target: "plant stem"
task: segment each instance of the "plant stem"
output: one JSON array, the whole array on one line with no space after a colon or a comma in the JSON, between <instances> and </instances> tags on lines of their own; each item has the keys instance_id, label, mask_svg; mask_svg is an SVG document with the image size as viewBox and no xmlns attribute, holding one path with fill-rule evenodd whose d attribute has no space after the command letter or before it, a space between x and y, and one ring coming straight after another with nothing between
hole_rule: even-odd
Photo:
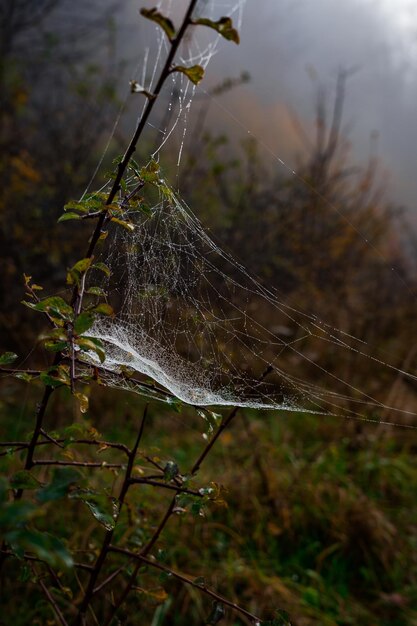
<instances>
[{"instance_id":1,"label":"plant stem","mask_svg":"<svg viewBox=\"0 0 417 626\"><path fill-rule=\"evenodd\" d=\"M181 581L196 588L220 602L245 616L255 623L260 622L260 618L257 616L244 609L235 603L230 601L203 585L197 583L191 578L173 570L165 565L160 563L153 559L148 558L140 554L135 553L128 550L111 545L109 548L110 551L128 556L159 570L164 572Z\"/></svg>"},{"instance_id":2,"label":"plant stem","mask_svg":"<svg viewBox=\"0 0 417 626\"><path fill-rule=\"evenodd\" d=\"M53 610L62 626L69 626L63 615L58 605L50 592L40 577L36 570L34 566L32 566L32 570L34 574L38 579L39 584L52 607Z\"/></svg>"},{"instance_id":3,"label":"plant stem","mask_svg":"<svg viewBox=\"0 0 417 626\"><path fill-rule=\"evenodd\" d=\"M86 589L83 600L80 606L78 615L75 623L77 625L83 622L86 618L86 612L93 596L97 580L109 550L109 546L113 536L114 528L106 532L99 555L97 559ZM119 503L119 509L117 518L115 521L116 524L123 506L126 494L129 488L132 471L138 448L143 435L148 409L148 405L146 405L143 414L138 434L134 445L130 453L124 479L118 499Z\"/></svg>"}]
</instances>

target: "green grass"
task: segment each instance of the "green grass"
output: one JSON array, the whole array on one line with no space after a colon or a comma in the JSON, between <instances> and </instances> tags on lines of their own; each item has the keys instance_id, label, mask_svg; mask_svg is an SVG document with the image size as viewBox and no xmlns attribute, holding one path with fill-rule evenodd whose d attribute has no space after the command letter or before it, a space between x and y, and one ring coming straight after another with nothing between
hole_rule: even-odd
<instances>
[{"instance_id":1,"label":"green grass","mask_svg":"<svg viewBox=\"0 0 417 626\"><path fill-rule=\"evenodd\" d=\"M323 625L410 626L417 623L417 463L416 458L417 432L310 415L246 411L243 418L238 415L192 483L196 487L214 482L221 486L224 502L208 508L204 517L190 512L170 519L154 554L172 568L194 576L204 576L208 586L265 619L271 619L276 608L288 610L293 626ZM121 611L119 623L151 626L203 624L211 608L211 600L192 588L148 569L141 574L139 588ZM137 396L107 390L95 390L88 419L73 413L73 407L68 395L57 393L48 415L48 428L58 433L74 419L97 429L106 439L130 443L139 422L143 404ZM190 409L178 414L169 407L151 404L149 425L141 451L164 461L174 460L185 475L204 445L205 422ZM17 626L25 624L56 624L37 587L24 580L24 565L8 560L8 569L2 592L3 615ZM50 505L37 523L41 529L53 527L72 547L81 545L92 560L103 531L85 507L70 500L58 507ZM164 513L172 494L137 486L129 500L129 515L135 519L132 530L127 512L118 535L134 543L145 542ZM17 382L3 384L2 439L27 438L33 422L33 405L40 392ZM116 472L95 470L95 485L114 487L119 479ZM1 459L1 471L11 473L21 465L18 455ZM223 623L228 626L250 623L228 611ZM106 450L99 456L91 452L90 457L110 461L117 455ZM118 580L113 592L117 595L122 583ZM74 595L77 591L71 582L66 582ZM112 567L123 562L114 557Z\"/></svg>"}]
</instances>

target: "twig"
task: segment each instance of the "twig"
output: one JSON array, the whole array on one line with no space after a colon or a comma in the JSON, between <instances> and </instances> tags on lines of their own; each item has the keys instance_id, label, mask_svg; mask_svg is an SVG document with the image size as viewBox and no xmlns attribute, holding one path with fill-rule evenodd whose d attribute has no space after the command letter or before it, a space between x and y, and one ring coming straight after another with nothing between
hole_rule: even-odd
<instances>
[{"instance_id":1,"label":"twig","mask_svg":"<svg viewBox=\"0 0 417 626\"><path fill-rule=\"evenodd\" d=\"M82 623L93 596L98 577L108 553L108 549L114 533L114 527L106 532L99 555L97 558L95 565L91 573L90 579L83 598L75 624L77 625ZM131 474L139 445L143 435L148 409L148 405L146 405L143 413L139 430L135 443L130 453L124 479L118 499L119 503L119 509L116 524L124 503L125 497L130 485Z\"/></svg>"},{"instance_id":2,"label":"twig","mask_svg":"<svg viewBox=\"0 0 417 626\"><path fill-rule=\"evenodd\" d=\"M83 444L88 445L100 446L122 450L126 455L130 455L130 450L126 445L119 443L115 443L102 440L79 439L69 440L64 438L54 439L46 434L42 429L42 434L50 439L50 441L38 441L36 446L47 445L53 443L57 445L65 443L69 446L72 445L79 445ZM29 447L29 442L1 442L0 447L15 447L13 454ZM6 452L0 453L0 456L4 456L10 453ZM63 444L61 447L65 447Z\"/></svg>"},{"instance_id":3,"label":"twig","mask_svg":"<svg viewBox=\"0 0 417 626\"><path fill-rule=\"evenodd\" d=\"M42 428L41 431L42 436L44 437L50 442L57 446L57 447L64 448L64 445L58 441L50 435Z\"/></svg>"},{"instance_id":4,"label":"twig","mask_svg":"<svg viewBox=\"0 0 417 626\"><path fill-rule=\"evenodd\" d=\"M95 595L99 592L117 577L120 573L126 569L126 565L123 565L110 574L109 576L96 587L94 588L93 593Z\"/></svg>"},{"instance_id":5,"label":"twig","mask_svg":"<svg viewBox=\"0 0 417 626\"><path fill-rule=\"evenodd\" d=\"M83 594L85 593L85 590L79 577L76 571L74 572L75 578L80 589ZM89 609L90 613L96 625L96 626L100 626L100 625L91 605L90 604ZM84 626L86 622L86 618L87 617L83 616L82 625Z\"/></svg>"},{"instance_id":6,"label":"twig","mask_svg":"<svg viewBox=\"0 0 417 626\"><path fill-rule=\"evenodd\" d=\"M27 374L33 376L39 376L41 372L41 370L22 369L6 368L2 366L0 368L0 374L2 373L11 374L13 375L21 373L22 374Z\"/></svg>"},{"instance_id":7,"label":"twig","mask_svg":"<svg viewBox=\"0 0 417 626\"><path fill-rule=\"evenodd\" d=\"M139 561L166 573L175 578L189 585L190 585L215 599L223 604L244 615L255 623L259 623L261 619L238 605L213 591L204 585L196 583L193 579L178 572L160 563L155 560L119 547L111 545L108 550L116 553L123 554L131 558L139 560Z\"/></svg>"},{"instance_id":8,"label":"twig","mask_svg":"<svg viewBox=\"0 0 417 626\"><path fill-rule=\"evenodd\" d=\"M111 469L119 469L125 467L125 464L117 463L107 463L106 461L100 462L94 462L72 461L65 461L48 459L39 460L33 461L32 466L74 466L94 468Z\"/></svg>"},{"instance_id":9,"label":"twig","mask_svg":"<svg viewBox=\"0 0 417 626\"><path fill-rule=\"evenodd\" d=\"M45 561L39 558L29 554L24 553L22 557L24 560L42 563L45 563ZM89 571L93 570L93 566L86 564L82 563L74 562L74 567L80 569L84 570ZM0 549L0 553L5 557L16 557L15 553L10 550Z\"/></svg>"},{"instance_id":10,"label":"twig","mask_svg":"<svg viewBox=\"0 0 417 626\"><path fill-rule=\"evenodd\" d=\"M40 585L44 593L52 607L58 619L63 626L69 626L63 615L58 605L36 570L34 566L32 566L32 570L34 574L37 578Z\"/></svg>"},{"instance_id":11,"label":"twig","mask_svg":"<svg viewBox=\"0 0 417 626\"><path fill-rule=\"evenodd\" d=\"M167 483L163 483L159 481L152 480L145 477L143 478L134 478L130 479L129 484L146 484L151 486L163 488L175 491L178 493L184 493L195 496L200 497L204 496L198 491L192 490L178 486Z\"/></svg>"}]
</instances>

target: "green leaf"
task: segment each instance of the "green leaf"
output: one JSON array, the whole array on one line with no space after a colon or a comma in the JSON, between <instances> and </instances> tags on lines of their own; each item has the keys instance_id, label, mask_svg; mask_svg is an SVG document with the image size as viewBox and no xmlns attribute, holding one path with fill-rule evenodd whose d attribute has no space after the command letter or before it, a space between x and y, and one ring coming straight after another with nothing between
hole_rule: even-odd
<instances>
[{"instance_id":1,"label":"green leaf","mask_svg":"<svg viewBox=\"0 0 417 626\"><path fill-rule=\"evenodd\" d=\"M86 352L95 352L99 358L100 362L103 363L105 359L105 354L104 347L101 341L95 338L82 336L82 337L77 338L76 342L80 349Z\"/></svg>"},{"instance_id":2,"label":"green leaf","mask_svg":"<svg viewBox=\"0 0 417 626\"><path fill-rule=\"evenodd\" d=\"M82 217L78 214L73 212L65 212L67 213L63 213L58 219L58 223L71 220L80 220L81 218Z\"/></svg>"},{"instance_id":3,"label":"green leaf","mask_svg":"<svg viewBox=\"0 0 417 626\"><path fill-rule=\"evenodd\" d=\"M93 287L89 287L86 291L87 294L93 295L101 297L105 297L107 295L105 291L100 287L96 286L91 286Z\"/></svg>"},{"instance_id":4,"label":"green leaf","mask_svg":"<svg viewBox=\"0 0 417 626\"><path fill-rule=\"evenodd\" d=\"M216 22L211 20L207 18L200 18L193 20L193 24L200 25L208 26L216 31L226 39L232 41L237 44L239 44L240 40L238 31L233 27L232 21L230 17L222 17Z\"/></svg>"},{"instance_id":5,"label":"green leaf","mask_svg":"<svg viewBox=\"0 0 417 626\"><path fill-rule=\"evenodd\" d=\"M165 466L163 472L164 470L164 478L166 482L169 482L179 474L179 470L178 466L175 462L171 461L168 461Z\"/></svg>"},{"instance_id":6,"label":"green leaf","mask_svg":"<svg viewBox=\"0 0 417 626\"><path fill-rule=\"evenodd\" d=\"M118 224L118 225L122 226L126 229L131 232L133 232L135 228L135 226L132 222L114 217L113 218L112 216L111 221Z\"/></svg>"},{"instance_id":7,"label":"green leaf","mask_svg":"<svg viewBox=\"0 0 417 626\"><path fill-rule=\"evenodd\" d=\"M76 334L80 335L87 331L93 325L95 317L93 313L87 312L82 312L76 319L74 323L74 330Z\"/></svg>"},{"instance_id":8,"label":"green leaf","mask_svg":"<svg viewBox=\"0 0 417 626\"><path fill-rule=\"evenodd\" d=\"M7 365L13 363L18 357L18 355L12 352L6 352L1 355L0 356L0 365Z\"/></svg>"},{"instance_id":9,"label":"green leaf","mask_svg":"<svg viewBox=\"0 0 417 626\"><path fill-rule=\"evenodd\" d=\"M50 387L55 388L63 385L70 386L70 378L68 372L68 366L61 365L56 367L52 367L45 371L40 373L40 378L44 384Z\"/></svg>"},{"instance_id":10,"label":"green leaf","mask_svg":"<svg viewBox=\"0 0 417 626\"><path fill-rule=\"evenodd\" d=\"M137 174L139 178L143 180L145 183L149 183L154 185L158 185L160 181L160 167L157 161L151 158L151 161L145 166L140 169Z\"/></svg>"},{"instance_id":11,"label":"green leaf","mask_svg":"<svg viewBox=\"0 0 417 626\"><path fill-rule=\"evenodd\" d=\"M107 510L109 507L109 497L87 490L79 491L71 494L71 497L79 499L87 506L95 519L107 530L113 530L115 526L115 519L111 513Z\"/></svg>"},{"instance_id":12,"label":"green leaf","mask_svg":"<svg viewBox=\"0 0 417 626\"><path fill-rule=\"evenodd\" d=\"M109 304L105 303L101 303L92 309L94 313L100 314L106 316L114 316L114 311L112 307Z\"/></svg>"},{"instance_id":13,"label":"green leaf","mask_svg":"<svg viewBox=\"0 0 417 626\"><path fill-rule=\"evenodd\" d=\"M82 259L75 263L73 267L72 266L71 271L75 271L79 273L83 273L90 267L92 262L92 258L91 257L87 257Z\"/></svg>"},{"instance_id":14,"label":"green leaf","mask_svg":"<svg viewBox=\"0 0 417 626\"><path fill-rule=\"evenodd\" d=\"M82 275L88 270L92 263L92 258L85 258L78 261L73 267L68 270L67 277L67 283L70 285L76 284L79 285Z\"/></svg>"},{"instance_id":15,"label":"green leaf","mask_svg":"<svg viewBox=\"0 0 417 626\"><path fill-rule=\"evenodd\" d=\"M186 75L190 81L196 85L198 85L204 77L204 68L199 65L195 65L188 67L178 65L174 67L171 71L173 72L177 71L182 73Z\"/></svg>"},{"instance_id":16,"label":"green leaf","mask_svg":"<svg viewBox=\"0 0 417 626\"><path fill-rule=\"evenodd\" d=\"M62 328L56 328L48 332L42 339L44 341L44 345L47 350L55 352L67 350L69 344L67 335L66 331Z\"/></svg>"},{"instance_id":17,"label":"green leaf","mask_svg":"<svg viewBox=\"0 0 417 626\"><path fill-rule=\"evenodd\" d=\"M85 201L80 202L76 201L69 201L68 203L64 205L64 211L67 211L76 210L82 213L86 213L89 211L89 207Z\"/></svg>"},{"instance_id":18,"label":"green leaf","mask_svg":"<svg viewBox=\"0 0 417 626\"><path fill-rule=\"evenodd\" d=\"M50 341L46 341L44 344L45 348L49 351L56 352L62 352L67 349L69 344L67 341L63 342L64 341L58 342Z\"/></svg>"},{"instance_id":19,"label":"green leaf","mask_svg":"<svg viewBox=\"0 0 417 626\"><path fill-rule=\"evenodd\" d=\"M174 25L172 21L161 13L155 8L150 9L142 8L140 12L142 16L153 21L159 25L165 32L168 37L171 41L174 39L176 34Z\"/></svg>"},{"instance_id":20,"label":"green leaf","mask_svg":"<svg viewBox=\"0 0 417 626\"><path fill-rule=\"evenodd\" d=\"M14 489L39 489L39 481L37 481L30 471L26 470L21 470L16 473L10 478L10 486Z\"/></svg>"},{"instance_id":21,"label":"green leaf","mask_svg":"<svg viewBox=\"0 0 417 626\"><path fill-rule=\"evenodd\" d=\"M21 555L26 551L32 552L39 558L53 567L64 568L69 568L73 566L73 560L71 555L61 540L57 537L48 533L23 527L6 533L5 538L15 552Z\"/></svg>"},{"instance_id":22,"label":"green leaf","mask_svg":"<svg viewBox=\"0 0 417 626\"><path fill-rule=\"evenodd\" d=\"M24 302L24 304L35 311L44 312L48 313L52 318L67 321L71 321L73 316L73 312L72 307L59 296L53 296L45 299L35 304L31 303Z\"/></svg>"},{"instance_id":23,"label":"green leaf","mask_svg":"<svg viewBox=\"0 0 417 626\"><path fill-rule=\"evenodd\" d=\"M14 377L24 381L30 383L35 376L30 374L26 372L15 372L13 375Z\"/></svg>"},{"instance_id":24,"label":"green leaf","mask_svg":"<svg viewBox=\"0 0 417 626\"><path fill-rule=\"evenodd\" d=\"M91 267L98 270L102 272L108 277L110 277L111 273L111 272L108 266L101 262L97 262Z\"/></svg>"},{"instance_id":25,"label":"green leaf","mask_svg":"<svg viewBox=\"0 0 417 626\"><path fill-rule=\"evenodd\" d=\"M60 499L66 496L72 486L77 483L82 479L82 474L78 471L72 468L56 468L51 483L38 491L37 496L38 501L44 503Z\"/></svg>"}]
</instances>

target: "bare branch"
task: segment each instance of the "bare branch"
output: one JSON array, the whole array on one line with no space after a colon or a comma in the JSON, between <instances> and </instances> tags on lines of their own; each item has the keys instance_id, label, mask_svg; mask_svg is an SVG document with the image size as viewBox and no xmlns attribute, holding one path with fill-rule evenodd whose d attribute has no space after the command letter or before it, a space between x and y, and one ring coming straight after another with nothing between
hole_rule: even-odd
<instances>
[{"instance_id":1,"label":"bare branch","mask_svg":"<svg viewBox=\"0 0 417 626\"><path fill-rule=\"evenodd\" d=\"M215 592L204 585L195 582L193 578L180 573L160 563L153 559L148 558L140 554L137 554L128 550L111 545L108 550L116 553L123 554L131 558L139 560L139 561L166 573L186 584L190 585L220 602L245 616L255 623L259 623L262 619L257 616L244 609L235 603L228 600Z\"/></svg>"}]
</instances>

